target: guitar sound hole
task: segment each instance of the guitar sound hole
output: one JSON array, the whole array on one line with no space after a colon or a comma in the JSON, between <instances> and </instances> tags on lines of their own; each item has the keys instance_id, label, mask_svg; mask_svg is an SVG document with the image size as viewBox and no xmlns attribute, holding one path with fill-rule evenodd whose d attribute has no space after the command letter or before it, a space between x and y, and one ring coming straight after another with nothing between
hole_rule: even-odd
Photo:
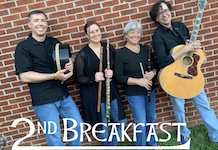
<instances>
[{"instance_id":1,"label":"guitar sound hole","mask_svg":"<svg viewBox=\"0 0 218 150\"><path fill-rule=\"evenodd\" d=\"M190 66L192 63L192 58L188 56L183 57L183 60L182 61L185 66Z\"/></svg>"}]
</instances>

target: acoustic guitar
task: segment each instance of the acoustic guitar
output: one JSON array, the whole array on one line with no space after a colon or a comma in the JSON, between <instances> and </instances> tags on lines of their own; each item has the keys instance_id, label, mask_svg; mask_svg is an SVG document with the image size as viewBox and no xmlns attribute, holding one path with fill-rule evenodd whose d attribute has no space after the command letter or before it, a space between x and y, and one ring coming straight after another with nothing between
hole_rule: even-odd
<instances>
[{"instance_id":1,"label":"acoustic guitar","mask_svg":"<svg viewBox=\"0 0 218 150\"><path fill-rule=\"evenodd\" d=\"M200 69L200 67L203 62L205 58L205 53L200 49L196 52L188 52L171 64L160 70L158 76L159 82L164 91L169 94L175 97L182 98L190 98L194 97L200 93L204 86L204 78L202 73ZM199 0L198 3L199 10L197 16L196 21L194 25L193 31L190 39L190 43L194 42L197 38L198 33L201 20L203 14L203 10L206 6L206 0ZM171 54L175 53L182 49L185 45L179 45L171 49Z\"/></svg>"}]
</instances>

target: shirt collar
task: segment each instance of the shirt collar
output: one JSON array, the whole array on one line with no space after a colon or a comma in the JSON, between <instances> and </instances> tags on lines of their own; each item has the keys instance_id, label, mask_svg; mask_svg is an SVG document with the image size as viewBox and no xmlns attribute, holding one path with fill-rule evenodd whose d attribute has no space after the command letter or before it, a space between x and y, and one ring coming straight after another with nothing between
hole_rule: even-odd
<instances>
[{"instance_id":1,"label":"shirt collar","mask_svg":"<svg viewBox=\"0 0 218 150\"><path fill-rule=\"evenodd\" d=\"M39 42L35 40L32 36L32 33L30 33L28 37L29 42L33 45L38 45L39 43ZM46 44L48 42L47 37L46 35L45 42Z\"/></svg>"},{"instance_id":2,"label":"shirt collar","mask_svg":"<svg viewBox=\"0 0 218 150\"><path fill-rule=\"evenodd\" d=\"M170 28L168 28L160 24L160 26L162 29L162 30L166 31L166 32L170 30ZM176 27L174 22L171 22L173 29Z\"/></svg>"}]
</instances>

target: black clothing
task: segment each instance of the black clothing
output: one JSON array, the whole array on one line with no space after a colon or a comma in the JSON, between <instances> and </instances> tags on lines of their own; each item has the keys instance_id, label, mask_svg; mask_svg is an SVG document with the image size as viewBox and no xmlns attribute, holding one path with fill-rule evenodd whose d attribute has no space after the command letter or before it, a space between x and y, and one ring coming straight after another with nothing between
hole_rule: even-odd
<instances>
[{"instance_id":1,"label":"black clothing","mask_svg":"<svg viewBox=\"0 0 218 150\"><path fill-rule=\"evenodd\" d=\"M185 44L186 40L190 38L189 32L187 28L183 23L179 22L172 22L173 30L172 32L169 28L167 28L161 25L155 30L153 37L153 47L155 51L158 61L161 67L163 68L168 65L174 62L174 60L170 53L171 48L172 48L180 44Z\"/></svg>"},{"instance_id":2,"label":"black clothing","mask_svg":"<svg viewBox=\"0 0 218 150\"><path fill-rule=\"evenodd\" d=\"M148 67L148 47L146 46L140 45L140 51L139 53L135 53L126 47L121 48L117 53L115 59L115 64L116 62L115 69L115 76L117 81L123 83L124 85L125 94L128 96L130 96L146 94L147 92L146 88L141 87L137 85L127 85L127 82L129 77L138 78L143 78L142 72L140 66L140 62L142 62L143 67L144 71L148 70L147 65ZM158 70L158 66L154 59L152 55L151 64L151 70L154 69L154 68ZM154 84L153 83L152 89L154 88ZM153 77L153 81L154 83L154 79Z\"/></svg>"},{"instance_id":3,"label":"black clothing","mask_svg":"<svg viewBox=\"0 0 218 150\"><path fill-rule=\"evenodd\" d=\"M17 45L15 52L15 60L16 74L32 71L40 73L54 73L55 71L54 60L53 62L52 56L54 45L60 42L56 39L51 37L46 37L46 38L44 42L39 42L35 40L32 36L32 34L30 34L28 38ZM63 95L68 98L69 94L65 83L63 84L58 80L49 80L39 83L28 83L28 85L30 89L30 93L32 98L32 105L41 105L58 101L59 100L63 100Z\"/></svg>"},{"instance_id":4,"label":"black clothing","mask_svg":"<svg viewBox=\"0 0 218 150\"><path fill-rule=\"evenodd\" d=\"M76 83L80 84L80 90L81 104L84 117L85 121L92 124L102 121L101 114L97 112L98 90L98 84L95 80L95 73L100 71L99 70L99 59L92 49L87 45L79 52L76 58L74 66L74 78ZM112 79L111 84L111 99L117 99L118 104L119 116L119 120L126 118L125 113L123 107L121 98L118 89L114 80L115 79ZM107 56L106 43L100 43L103 47L103 73L107 66ZM112 45L110 45L110 69L113 70L114 66L114 59L116 51ZM103 81L102 84L102 97L101 102L105 103L106 99L106 88L105 81Z\"/></svg>"}]
</instances>

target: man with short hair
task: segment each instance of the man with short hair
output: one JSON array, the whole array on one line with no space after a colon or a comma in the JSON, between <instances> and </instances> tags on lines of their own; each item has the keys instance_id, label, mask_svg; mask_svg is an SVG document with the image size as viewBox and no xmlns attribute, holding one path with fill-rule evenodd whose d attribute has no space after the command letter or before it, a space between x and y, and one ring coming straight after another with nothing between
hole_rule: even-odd
<instances>
[{"instance_id":1,"label":"man with short hair","mask_svg":"<svg viewBox=\"0 0 218 150\"><path fill-rule=\"evenodd\" d=\"M17 45L15 53L15 61L16 73L20 78L22 82L28 83L29 88L32 99L32 103L34 111L41 124L46 131L45 136L49 146L62 146L64 145L61 139L61 130L59 116L62 118L68 118L76 120L77 124L75 130L80 131L80 123L83 123L82 119L76 105L69 94L66 84L61 82L65 81L73 75L73 61L70 57L69 63L65 64L65 69L55 71L54 62L52 58L53 48L56 43L60 43L57 39L50 37L46 37L46 32L48 27L47 18L43 11L36 10L29 13L28 18L28 26L32 31L28 38ZM68 143L69 146L81 146L80 137L80 132L77 139ZM68 121L67 123L69 127L73 126L73 121ZM69 138L70 139L74 137L74 133L70 131ZM51 127L51 131L48 131L48 125L50 121ZM57 128L54 126L57 125Z\"/></svg>"},{"instance_id":2,"label":"man with short hair","mask_svg":"<svg viewBox=\"0 0 218 150\"><path fill-rule=\"evenodd\" d=\"M190 52L198 51L199 48L201 48L201 44L198 40L191 43L190 44L188 39L190 38L189 32L187 28L183 23L179 22L172 22L172 17L171 13L172 7L170 3L164 0L160 0L153 5L150 11L150 15L153 20L160 25L155 31L153 38L153 46L159 63L162 68L166 67L185 54L185 53ZM210 106L203 88L200 93L196 96L192 98L194 105L198 111L202 120L204 124L207 129L210 139L214 142L218 142L218 121L216 116L214 112L210 107ZM185 116L185 112L184 108L185 100L181 98L174 97L170 95L170 99L173 105L174 114L176 119L178 123L186 123ZM189 139L190 131L186 126L181 126L181 142L182 144L186 143ZM177 52L170 54L170 49L180 44L186 44L183 48Z\"/></svg>"}]
</instances>

